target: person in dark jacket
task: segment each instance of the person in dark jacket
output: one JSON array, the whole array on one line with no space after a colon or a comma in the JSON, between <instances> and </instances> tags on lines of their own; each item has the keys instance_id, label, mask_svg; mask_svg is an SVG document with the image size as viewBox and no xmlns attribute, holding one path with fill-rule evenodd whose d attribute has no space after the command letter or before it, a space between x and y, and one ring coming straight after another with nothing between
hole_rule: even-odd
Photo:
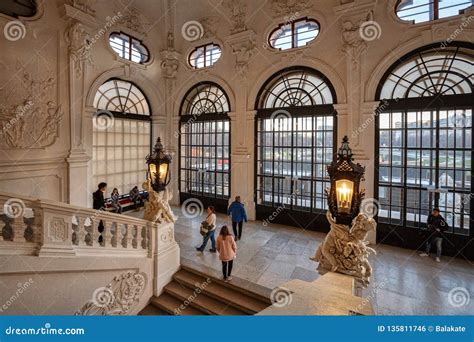
<instances>
[{"instance_id":1,"label":"person in dark jacket","mask_svg":"<svg viewBox=\"0 0 474 342\"><path fill-rule=\"evenodd\" d=\"M107 183L104 182L100 182L98 186L98 190L93 193L93 209L100 210L104 210L105 208L105 203L104 194L106 191L107 187Z\"/></svg>"},{"instance_id":2,"label":"person in dark jacket","mask_svg":"<svg viewBox=\"0 0 474 342\"><path fill-rule=\"evenodd\" d=\"M103 182L102 182L98 184L98 189L97 191L93 193L93 209L100 210L105 210L105 203L104 194L106 191L107 187L107 183ZM98 241L101 245L103 243L103 239L102 234L104 230L103 220L100 220L98 227L98 230L100 234Z\"/></svg>"},{"instance_id":3,"label":"person in dark jacket","mask_svg":"<svg viewBox=\"0 0 474 342\"><path fill-rule=\"evenodd\" d=\"M427 223L429 235L428 239L425 246L425 251L419 255L424 257L429 256L432 244L435 244L436 248L436 262L440 262L441 252L442 254L442 249L443 233L449 228L445 220L441 214L439 208L434 208L428 218Z\"/></svg>"},{"instance_id":4,"label":"person in dark jacket","mask_svg":"<svg viewBox=\"0 0 474 342\"><path fill-rule=\"evenodd\" d=\"M241 201L241 197L236 195L235 201L231 203L226 214L231 215L232 219L232 225L235 238L236 241L241 239L242 233L243 221L247 222L247 217L244 205ZM238 225L238 230L236 229Z\"/></svg>"}]
</instances>

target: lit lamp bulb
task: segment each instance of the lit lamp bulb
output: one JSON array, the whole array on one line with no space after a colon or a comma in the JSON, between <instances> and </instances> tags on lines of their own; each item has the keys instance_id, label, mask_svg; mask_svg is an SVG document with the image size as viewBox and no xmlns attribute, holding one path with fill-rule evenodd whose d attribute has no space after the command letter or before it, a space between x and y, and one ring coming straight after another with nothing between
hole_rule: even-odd
<instances>
[{"instance_id":1,"label":"lit lamp bulb","mask_svg":"<svg viewBox=\"0 0 474 342\"><path fill-rule=\"evenodd\" d=\"M156 165L154 164L149 164L149 178L152 184L155 183L156 175Z\"/></svg>"},{"instance_id":2,"label":"lit lamp bulb","mask_svg":"<svg viewBox=\"0 0 474 342\"><path fill-rule=\"evenodd\" d=\"M166 179L165 179L168 172L168 164L164 163L159 165L159 173L160 181L163 183L165 183Z\"/></svg>"},{"instance_id":3,"label":"lit lamp bulb","mask_svg":"<svg viewBox=\"0 0 474 342\"><path fill-rule=\"evenodd\" d=\"M342 179L344 180L336 180L336 194L337 198L338 212L343 213L350 213L353 191L353 182L348 180Z\"/></svg>"}]
</instances>

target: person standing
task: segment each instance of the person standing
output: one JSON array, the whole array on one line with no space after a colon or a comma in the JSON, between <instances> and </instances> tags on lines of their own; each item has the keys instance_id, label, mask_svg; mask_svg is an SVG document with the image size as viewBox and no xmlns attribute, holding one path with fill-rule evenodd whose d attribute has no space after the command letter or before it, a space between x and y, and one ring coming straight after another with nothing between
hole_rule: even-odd
<instances>
[{"instance_id":1,"label":"person standing","mask_svg":"<svg viewBox=\"0 0 474 342\"><path fill-rule=\"evenodd\" d=\"M105 203L104 194L106 191L107 187L107 183L103 182L102 182L98 184L98 188L93 194L93 209L100 210L104 210L105 208Z\"/></svg>"},{"instance_id":2,"label":"person standing","mask_svg":"<svg viewBox=\"0 0 474 342\"><path fill-rule=\"evenodd\" d=\"M203 252L210 238L211 241L211 247L210 252L216 253L216 242L215 238L216 220L215 210L213 206L209 206L207 209L207 215L206 220L201 223L201 229L205 229L207 232L203 237L203 241L201 246L196 248L198 251Z\"/></svg>"},{"instance_id":3,"label":"person standing","mask_svg":"<svg viewBox=\"0 0 474 342\"><path fill-rule=\"evenodd\" d=\"M429 216L427 221L428 231L430 235L426 243L425 248L425 252L421 253L420 256L425 257L429 256L431 246L433 243L436 247L436 262L440 262L440 259L442 251L443 233L449 228L445 220L441 214L439 208L434 208Z\"/></svg>"},{"instance_id":4,"label":"person standing","mask_svg":"<svg viewBox=\"0 0 474 342\"><path fill-rule=\"evenodd\" d=\"M93 193L93 209L98 210L105 210L105 203L104 194L106 191L107 187L107 183L103 182L102 182L98 184L98 189L97 191ZM99 237L98 241L101 245L103 241L103 239L102 234L104 230L103 220L100 220L98 227L98 230L100 234Z\"/></svg>"},{"instance_id":5,"label":"person standing","mask_svg":"<svg viewBox=\"0 0 474 342\"><path fill-rule=\"evenodd\" d=\"M221 260L222 264L223 279L227 282L232 280L231 274L233 266L233 260L235 259L236 255L237 248L236 243L233 237L230 233L228 228L225 224L221 229L219 235L217 239L217 249L219 253L219 259Z\"/></svg>"},{"instance_id":6,"label":"person standing","mask_svg":"<svg viewBox=\"0 0 474 342\"><path fill-rule=\"evenodd\" d=\"M236 195L234 203L232 202L228 209L227 214L232 216L232 226L235 238L236 241L241 239L242 235L243 221L247 222L247 217L244 205L241 201L241 197ZM238 231L237 229L238 226Z\"/></svg>"},{"instance_id":7,"label":"person standing","mask_svg":"<svg viewBox=\"0 0 474 342\"><path fill-rule=\"evenodd\" d=\"M120 214L122 214L122 207L119 201L120 199L120 195L117 188L114 188L111 195L111 204L114 209L114 212Z\"/></svg>"}]
</instances>

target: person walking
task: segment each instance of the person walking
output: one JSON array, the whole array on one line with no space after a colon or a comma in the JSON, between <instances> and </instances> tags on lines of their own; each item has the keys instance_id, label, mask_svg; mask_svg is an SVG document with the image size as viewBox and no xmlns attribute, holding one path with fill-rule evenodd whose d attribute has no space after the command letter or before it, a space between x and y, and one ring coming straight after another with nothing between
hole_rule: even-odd
<instances>
[{"instance_id":1,"label":"person walking","mask_svg":"<svg viewBox=\"0 0 474 342\"><path fill-rule=\"evenodd\" d=\"M227 214L232 217L232 226L235 238L236 241L241 239L242 235L243 221L247 222L247 217L244 205L241 201L241 197L236 195L235 200L228 208ZM238 231L237 229L238 226Z\"/></svg>"},{"instance_id":2,"label":"person walking","mask_svg":"<svg viewBox=\"0 0 474 342\"><path fill-rule=\"evenodd\" d=\"M236 253L237 249L236 243L233 237L230 233L228 228L225 224L221 229L219 235L217 239L217 249L219 253L219 259L221 260L222 264L223 279L227 282L232 280L231 274L233 266L233 262L236 257Z\"/></svg>"},{"instance_id":3,"label":"person walking","mask_svg":"<svg viewBox=\"0 0 474 342\"><path fill-rule=\"evenodd\" d=\"M105 203L104 194L106 191L107 187L107 183L103 182L102 182L98 184L98 190L96 190L93 194L93 209L98 210L100 211L105 210ZM103 220L99 220L98 230L100 234L98 240L98 241L101 245L103 242L103 238L102 234L104 230Z\"/></svg>"},{"instance_id":4,"label":"person walking","mask_svg":"<svg viewBox=\"0 0 474 342\"><path fill-rule=\"evenodd\" d=\"M122 214L122 207L119 201L120 199L120 195L117 188L114 188L111 195L111 204L114 209L114 212L120 214Z\"/></svg>"},{"instance_id":5,"label":"person walking","mask_svg":"<svg viewBox=\"0 0 474 342\"><path fill-rule=\"evenodd\" d=\"M203 252L210 238L211 241L211 248L209 252L216 253L216 242L215 238L216 220L215 210L213 206L209 206L207 209L207 215L206 220L201 223L201 233L204 233L203 237L203 241L201 246L196 248L198 251Z\"/></svg>"},{"instance_id":6,"label":"person walking","mask_svg":"<svg viewBox=\"0 0 474 342\"><path fill-rule=\"evenodd\" d=\"M429 256L432 244L435 244L436 248L436 262L440 262L440 259L442 251L443 233L449 228L445 220L441 214L439 208L434 208L429 216L427 221L428 231L430 235L426 243L425 248L425 252L421 253L420 252L420 256L425 257Z\"/></svg>"}]
</instances>

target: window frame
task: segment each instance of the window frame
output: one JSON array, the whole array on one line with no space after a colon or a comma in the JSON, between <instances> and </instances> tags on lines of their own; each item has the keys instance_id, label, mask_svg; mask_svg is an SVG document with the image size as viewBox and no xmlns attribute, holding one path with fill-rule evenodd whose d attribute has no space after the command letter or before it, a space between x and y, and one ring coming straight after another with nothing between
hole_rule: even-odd
<instances>
[{"instance_id":1,"label":"window frame","mask_svg":"<svg viewBox=\"0 0 474 342\"><path fill-rule=\"evenodd\" d=\"M149 147L147 154L152 153L153 141L153 132L151 104L143 90L135 83L131 81L118 78L110 78L101 85L101 86L107 83L107 82L120 81L128 83L138 89L146 102L148 107L148 114L125 113L107 109L99 108L94 104L95 111L93 118L98 114L100 117L100 113L109 113L116 119L124 121L126 120L130 122L137 121L144 121L149 123L149 136L148 143ZM124 147L123 143L118 146L116 144L112 145L107 145L107 139L104 148L106 148L115 147L113 148ZM131 189L121 189L121 195L127 194ZM145 159L146 155L144 155L143 160L144 165L143 172L144 176L146 172ZM116 173L123 174L126 172L122 164L122 171ZM94 143L94 138L92 138L92 147L93 149L97 146ZM115 185L109 184L109 187L118 187L122 185ZM93 125L93 135L96 133ZM125 160L124 156L122 154L122 160ZM96 178L95 173L91 177ZM106 154L105 159L106 157L105 163L108 159ZM96 96L99 91L99 89L97 89ZM136 133L137 137L141 133ZM91 161L94 162L92 155ZM108 132L114 134L117 132ZM112 162L117 161L114 158ZM93 183L93 187L97 186ZM137 184L135 185L141 186L141 184ZM105 93L101 93L102 96ZM107 133L108 128L105 132Z\"/></svg>"},{"instance_id":2,"label":"window frame","mask_svg":"<svg viewBox=\"0 0 474 342\"><path fill-rule=\"evenodd\" d=\"M327 221L323 218L326 205L324 189L318 190L318 178L323 188L326 178L329 185L329 178L326 174L326 166L333 160L337 150L337 113L333 105L338 102L335 89L327 77L317 70L307 67L295 66L281 70L269 77L260 89L255 102L257 113L255 117L254 133L255 141L254 172L254 180L255 188L254 197L257 213L257 218L268 222L268 218L274 216L277 211L276 223L292 225L304 225L309 229L324 230L328 229ZM272 90L267 87L283 84L290 87L289 82L284 82L284 76L299 72L310 74L322 81L329 89L331 97L331 103L324 103L299 106L275 107L265 108L268 94ZM286 131L291 137L291 146L276 147L291 150L291 171L289 176L276 175L276 169L274 165L276 160L273 153L271 174L266 175L259 171L265 166L259 165L264 159L264 146L260 141L267 132L261 128L265 120L269 119L278 120L278 112L282 112L283 118L287 112L291 121L291 131ZM301 177L295 182L296 173L295 167L303 169L305 163L293 157L298 150L307 152L311 150L311 171L309 175ZM275 178L278 182L290 176L290 191L291 197L290 204L278 203L274 201L289 195L275 188ZM300 145L294 138L295 133L312 132L311 146ZM303 132L292 122L309 117L312 121L311 129ZM264 201L266 189L262 185L266 178L270 178L272 183L271 194L272 202ZM325 145L326 130L326 117L332 118L331 145ZM312 185L310 191L306 190L304 195L298 196L293 196L295 186L299 192L301 185L308 183ZM323 136L323 146L317 146L316 136L320 132ZM331 161L325 162L326 152L327 148L331 148ZM275 135L281 133L273 129L271 135L273 136L272 149L275 150ZM323 117L323 129L317 129L316 122ZM315 157L320 149L322 150L322 161L318 162ZM322 174L319 178L316 169L320 167ZM310 203L309 207L298 203L307 203L309 198ZM322 208L317 207L318 201L322 201ZM312 222L317 222L313 227Z\"/></svg>"},{"instance_id":3,"label":"window frame","mask_svg":"<svg viewBox=\"0 0 474 342\"><path fill-rule=\"evenodd\" d=\"M231 141L231 121L228 114L231 110L229 99L227 93L215 82L199 82L190 88L183 98L180 108L179 133L179 159L178 168L179 172L178 177L180 197L181 202L188 198L197 198L206 205L214 205L218 211L225 211L227 207L227 202L231 195L231 167L232 163L231 156L231 150L232 146ZM224 122L228 122L228 132L222 131L222 143L217 145L217 131L213 132L215 137L216 145L206 145L202 141L201 148L214 146L215 156L208 158L216 161L216 166L218 159L227 159L228 163L228 169L206 171L202 173L198 191L185 191L188 189L183 189L183 183L188 184L194 183L187 172L191 168L187 165L183 165L183 158L189 160L189 153L183 156L182 148L193 146L193 143L184 144L185 135L189 134L191 138L193 133L183 133L183 126L187 129L199 125L204 125L209 122L213 123ZM214 87L219 90L224 98L227 105L227 111L217 112L186 113L193 101L188 100L191 95L191 100L200 95L203 90L199 90L193 94L198 87ZM223 189L227 188L226 195L224 189L222 195L217 194L204 191L206 183L203 178L206 172L212 172L214 175L214 188L218 187L216 175L221 174L224 182L224 175L227 174L228 184L225 186L223 182ZM220 147L223 151L228 147L228 156L224 155L220 158L218 156L217 149ZM228 145L224 145L224 134L228 134ZM186 172L186 176L183 180L182 171ZM202 138L204 139L204 133L200 133ZM199 173L199 170L191 170L191 171Z\"/></svg>"},{"instance_id":4,"label":"window frame","mask_svg":"<svg viewBox=\"0 0 474 342\"><path fill-rule=\"evenodd\" d=\"M460 13L453 15L443 17L439 18L439 12L440 8L439 4L439 0L427 0L427 3L417 7L427 6L428 4L430 15L429 13L430 19L428 20L416 22L412 19L410 20L401 18L398 13L399 9L398 9L401 4L402 0L398 0L394 7L394 13L397 19L407 23L411 23L416 25L421 24L425 24L434 21L446 19L461 15L468 9L473 6L473 2L471 1L471 5L461 10L460 9ZM430 2L432 2L432 7L430 6ZM433 18L431 20L431 13ZM457 5L453 5L452 8Z\"/></svg>"},{"instance_id":5,"label":"window frame","mask_svg":"<svg viewBox=\"0 0 474 342\"><path fill-rule=\"evenodd\" d=\"M319 21L315 19L307 17L303 17L298 19L278 24L278 26L269 32L267 40L268 46L277 51L286 51L296 49L303 48L311 44L316 40L320 33L321 29L321 25ZM295 31L295 24L299 22L304 22L312 22L316 24L318 28L317 33L314 38L309 41L304 45L300 46L296 46L297 41L294 37L298 34ZM272 43L272 38L273 34L279 31L283 32L282 27L286 26L291 24L291 47L286 49L275 47ZM278 38L273 40L275 43Z\"/></svg>"},{"instance_id":6,"label":"window frame","mask_svg":"<svg viewBox=\"0 0 474 342\"><path fill-rule=\"evenodd\" d=\"M466 208L465 197L474 192L474 184L471 179L470 188L466 187L466 177L470 172L471 178L474 171L472 163L474 159L474 132L472 121L474 82L470 82L470 92L443 95L443 88L430 96L391 98L387 99L381 98L382 90L391 72L398 70L406 70L405 64L410 62L414 56L439 50L439 44L431 44L412 51L401 58L391 66L380 80L375 97L380 103L375 112L375 122L374 199L388 204L381 205L375 218L378 222L377 240L394 245L416 249L426 240L426 224L423 220L433 206L441 206L442 215L449 221L450 230L443 236L450 242L445 244L447 255L457 255L474 235L473 215L474 203L471 195L470 203ZM456 110L456 116L466 110L471 110L471 127L459 129L456 125L441 122L445 116L447 121L450 117L447 111ZM454 42L446 46L451 53L462 48L469 50L462 52L474 58L474 43ZM401 127L392 128L393 124L389 124L389 129L381 126L381 116L386 115L391 119L394 112L400 113ZM457 165L458 153L470 154L471 163L470 168L463 160L461 168ZM443 185L440 175L453 173L453 185ZM392 130L400 131L401 140L400 147L394 147ZM441 144L440 132L446 131L446 137L452 137L452 147L447 143ZM395 181L390 175L394 168L400 168L400 182ZM449 198L455 198L458 194L462 200L459 213L456 202L449 204ZM400 150L400 162L394 163L392 153L393 148ZM418 113L425 113L430 116L430 123L420 122ZM381 164L382 149L388 151L389 161ZM422 181L424 170L430 170L429 185ZM425 130L429 131L432 143L428 145L422 135ZM382 133L391 139L387 146L381 146ZM409 115L416 115L416 125L410 127L408 123ZM393 189L399 189L401 198L395 201L392 196ZM415 155L422 162L415 162L407 156L411 150ZM389 172L388 181L381 181L382 170ZM430 165L423 165L423 155L429 156ZM398 208L399 219L392 214L392 207ZM453 155L452 165L443 157ZM415 173L415 179L408 181L410 171ZM474 253L470 252L465 253L469 259L474 259ZM468 231L465 230L466 217L469 217ZM413 139L414 135L417 142L414 146L408 138ZM386 210L385 216L379 215L382 209ZM459 220L460 227L452 226ZM381 199L382 190L387 194ZM470 133L471 141L466 140ZM463 177L458 181L458 174ZM407 201L413 202L409 207ZM435 186L434 191L429 191Z\"/></svg>"},{"instance_id":7,"label":"window frame","mask_svg":"<svg viewBox=\"0 0 474 342\"><path fill-rule=\"evenodd\" d=\"M129 34L122 31L114 31L109 34L108 39L108 44L116 56L123 60L140 65L144 65L151 61L151 57L150 51L148 48L143 42L143 41ZM128 44L128 56L124 57L121 56L118 51L116 51L112 44L111 40L113 36L117 36L120 40L121 39ZM133 50L134 43L137 43L139 47L143 48L146 53L137 49L139 52L141 57L145 56L147 58L138 62L132 60ZM122 45L122 51L125 56L125 50L126 50L127 46ZM128 40L123 39L125 36Z\"/></svg>"},{"instance_id":8,"label":"window frame","mask_svg":"<svg viewBox=\"0 0 474 342\"><path fill-rule=\"evenodd\" d=\"M187 59L188 65L191 69L196 70L202 69L209 68L213 66L219 61L222 56L222 49L220 45L216 43L212 42L211 42L197 46L190 51ZM220 56L213 63L209 65L206 65L207 57L206 52L207 54L208 49L206 49L210 46L218 48L220 52ZM193 66L191 62L191 56L201 48L203 48L203 58L204 66L200 67L196 66L198 65ZM195 61L198 59L196 58L193 60Z\"/></svg>"}]
</instances>

